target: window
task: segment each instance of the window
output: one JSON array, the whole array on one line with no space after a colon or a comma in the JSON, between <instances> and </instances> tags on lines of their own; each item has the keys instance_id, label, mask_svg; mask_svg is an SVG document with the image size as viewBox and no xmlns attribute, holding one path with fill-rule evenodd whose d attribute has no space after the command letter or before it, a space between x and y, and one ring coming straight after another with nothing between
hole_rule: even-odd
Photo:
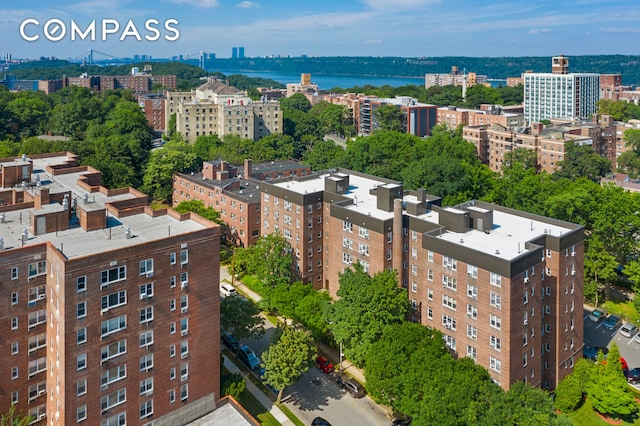
<instances>
[{"instance_id":1,"label":"window","mask_svg":"<svg viewBox=\"0 0 640 426\"><path fill-rule=\"evenodd\" d=\"M365 244L361 243L359 243L359 253L364 256L369 256L369 246Z\"/></svg>"},{"instance_id":2,"label":"window","mask_svg":"<svg viewBox=\"0 0 640 426\"><path fill-rule=\"evenodd\" d=\"M185 401L188 397L188 384L182 384L180 388L180 393L181 401Z\"/></svg>"},{"instance_id":3,"label":"window","mask_svg":"<svg viewBox=\"0 0 640 426\"><path fill-rule=\"evenodd\" d=\"M369 231L366 227L360 226L359 229L359 236L366 239L369 239Z\"/></svg>"},{"instance_id":4,"label":"window","mask_svg":"<svg viewBox=\"0 0 640 426\"><path fill-rule=\"evenodd\" d=\"M120 266L106 270L101 271L101 288L115 282L121 281L126 279L126 266L122 265L124 266Z\"/></svg>"},{"instance_id":5,"label":"window","mask_svg":"<svg viewBox=\"0 0 640 426\"><path fill-rule=\"evenodd\" d=\"M46 290L44 285L36 287L32 287L28 289L28 299L29 303L44 299L46 296ZM15 295L15 299L12 298L12 303L17 305L18 297L18 293L14 293ZM15 303L13 302L15 300Z\"/></svg>"},{"instance_id":6,"label":"window","mask_svg":"<svg viewBox=\"0 0 640 426\"><path fill-rule=\"evenodd\" d=\"M122 315L117 317L102 321L101 328L102 337L103 339L109 335L118 331L126 329L127 325L127 320L126 315Z\"/></svg>"},{"instance_id":7,"label":"window","mask_svg":"<svg viewBox=\"0 0 640 426\"><path fill-rule=\"evenodd\" d=\"M32 263L28 265L28 278L32 278L36 276L42 275L46 273L46 261L37 261L39 262Z\"/></svg>"},{"instance_id":8,"label":"window","mask_svg":"<svg viewBox=\"0 0 640 426\"><path fill-rule=\"evenodd\" d=\"M446 346L450 348L455 351L456 349L456 339L453 337L445 334L443 337L444 337L445 342Z\"/></svg>"},{"instance_id":9,"label":"window","mask_svg":"<svg viewBox=\"0 0 640 426\"><path fill-rule=\"evenodd\" d=\"M176 299L170 299L170 311L175 311L176 309Z\"/></svg>"},{"instance_id":10,"label":"window","mask_svg":"<svg viewBox=\"0 0 640 426\"><path fill-rule=\"evenodd\" d=\"M491 327L498 329L501 329L501 318L497 316L493 315L490 315L490 323Z\"/></svg>"},{"instance_id":11,"label":"window","mask_svg":"<svg viewBox=\"0 0 640 426\"><path fill-rule=\"evenodd\" d=\"M474 340L477 340L477 328L473 327L475 326L467 325L467 337L468 337Z\"/></svg>"},{"instance_id":12,"label":"window","mask_svg":"<svg viewBox=\"0 0 640 426\"><path fill-rule=\"evenodd\" d=\"M101 411L105 411L113 407L123 403L126 401L126 390L127 389L123 388L102 397L100 401L101 401Z\"/></svg>"},{"instance_id":13,"label":"window","mask_svg":"<svg viewBox=\"0 0 640 426\"><path fill-rule=\"evenodd\" d=\"M139 365L139 371L147 371L153 368L153 354L151 353L152 354L147 354L141 357L140 356Z\"/></svg>"},{"instance_id":14,"label":"window","mask_svg":"<svg viewBox=\"0 0 640 426\"><path fill-rule=\"evenodd\" d=\"M456 331L456 322L455 318L452 317L445 314L443 314L442 317L442 325L447 329Z\"/></svg>"},{"instance_id":15,"label":"window","mask_svg":"<svg viewBox=\"0 0 640 426\"><path fill-rule=\"evenodd\" d=\"M86 327L84 327L77 330L77 344L81 344L86 343L87 339L87 331Z\"/></svg>"},{"instance_id":16,"label":"window","mask_svg":"<svg viewBox=\"0 0 640 426\"><path fill-rule=\"evenodd\" d=\"M180 323L181 335L185 336L188 332L188 318L182 318L180 321Z\"/></svg>"},{"instance_id":17,"label":"window","mask_svg":"<svg viewBox=\"0 0 640 426\"><path fill-rule=\"evenodd\" d=\"M140 310L140 324L149 322L153 320L153 306L149 306Z\"/></svg>"},{"instance_id":18,"label":"window","mask_svg":"<svg viewBox=\"0 0 640 426\"><path fill-rule=\"evenodd\" d=\"M491 369L499 373L501 372L501 361L496 358L492 356L490 358L490 369Z\"/></svg>"},{"instance_id":19,"label":"window","mask_svg":"<svg viewBox=\"0 0 640 426\"><path fill-rule=\"evenodd\" d=\"M176 353L176 349L175 345L171 345L169 348L169 356L171 357L175 357Z\"/></svg>"},{"instance_id":20,"label":"window","mask_svg":"<svg viewBox=\"0 0 640 426\"><path fill-rule=\"evenodd\" d=\"M433 270L429 269L427 272L427 277L428 281L433 281Z\"/></svg>"},{"instance_id":21,"label":"window","mask_svg":"<svg viewBox=\"0 0 640 426\"><path fill-rule=\"evenodd\" d=\"M499 309L501 306L501 297L500 295L493 292L491 292L490 295L490 304L491 306Z\"/></svg>"},{"instance_id":22,"label":"window","mask_svg":"<svg viewBox=\"0 0 640 426\"><path fill-rule=\"evenodd\" d=\"M38 349L46 346L46 333L42 333L37 335L31 336L29 337L28 342L29 353L31 353Z\"/></svg>"},{"instance_id":23,"label":"window","mask_svg":"<svg viewBox=\"0 0 640 426\"><path fill-rule=\"evenodd\" d=\"M145 347L149 346L153 344L153 330L149 330L144 332L139 335L139 347Z\"/></svg>"},{"instance_id":24,"label":"window","mask_svg":"<svg viewBox=\"0 0 640 426\"><path fill-rule=\"evenodd\" d=\"M17 292L13 292L11 296L11 303L12 305L16 305L18 302L18 294Z\"/></svg>"},{"instance_id":25,"label":"window","mask_svg":"<svg viewBox=\"0 0 640 426\"><path fill-rule=\"evenodd\" d=\"M101 301L101 312L103 313L113 308L127 304L126 303L126 290L123 290L116 293L114 293L104 296L102 296Z\"/></svg>"},{"instance_id":26,"label":"window","mask_svg":"<svg viewBox=\"0 0 640 426\"><path fill-rule=\"evenodd\" d=\"M176 369L177 368L173 367L171 368L170 369L170 380L174 380L176 377Z\"/></svg>"},{"instance_id":27,"label":"window","mask_svg":"<svg viewBox=\"0 0 640 426\"><path fill-rule=\"evenodd\" d=\"M344 221L343 219L343 230L347 232L352 232L352 223L348 221Z\"/></svg>"},{"instance_id":28,"label":"window","mask_svg":"<svg viewBox=\"0 0 640 426\"><path fill-rule=\"evenodd\" d=\"M490 284L500 287L501 285L501 277L500 275L493 272L490 272Z\"/></svg>"},{"instance_id":29,"label":"window","mask_svg":"<svg viewBox=\"0 0 640 426\"><path fill-rule=\"evenodd\" d=\"M189 366L187 362L183 363L181 363L180 371L181 381L185 381L188 380L188 374L189 376L188 369L189 371Z\"/></svg>"},{"instance_id":30,"label":"window","mask_svg":"<svg viewBox=\"0 0 640 426\"><path fill-rule=\"evenodd\" d=\"M527 354L526 351L523 355L523 367L526 367L528 362L527 361Z\"/></svg>"},{"instance_id":31,"label":"window","mask_svg":"<svg viewBox=\"0 0 640 426\"><path fill-rule=\"evenodd\" d=\"M86 353L82 353L77 355L77 370L82 370L86 368L87 364L87 355Z\"/></svg>"},{"instance_id":32,"label":"window","mask_svg":"<svg viewBox=\"0 0 640 426\"><path fill-rule=\"evenodd\" d=\"M81 302L77 304L77 318L82 318L86 317L87 313L86 306L86 302Z\"/></svg>"},{"instance_id":33,"label":"window","mask_svg":"<svg viewBox=\"0 0 640 426\"><path fill-rule=\"evenodd\" d=\"M77 293L82 292L87 290L87 277L85 276L81 276L77 278Z\"/></svg>"},{"instance_id":34,"label":"window","mask_svg":"<svg viewBox=\"0 0 640 426\"><path fill-rule=\"evenodd\" d=\"M411 289L413 293L417 292L417 288L418 288L417 282L413 281L412 281L411 285Z\"/></svg>"},{"instance_id":35,"label":"window","mask_svg":"<svg viewBox=\"0 0 640 426\"><path fill-rule=\"evenodd\" d=\"M430 288L428 288L427 291L427 299L429 300L433 300L433 290Z\"/></svg>"},{"instance_id":36,"label":"window","mask_svg":"<svg viewBox=\"0 0 640 426\"><path fill-rule=\"evenodd\" d=\"M139 290L140 298L141 300L149 298L153 296L153 283L147 283L139 286Z\"/></svg>"},{"instance_id":37,"label":"window","mask_svg":"<svg viewBox=\"0 0 640 426\"><path fill-rule=\"evenodd\" d=\"M468 357L474 360L477 360L477 351L475 347L467 345L467 351L466 349L467 354L467 358Z\"/></svg>"},{"instance_id":38,"label":"window","mask_svg":"<svg viewBox=\"0 0 640 426\"><path fill-rule=\"evenodd\" d=\"M442 259L443 259L443 263L442 263L445 268L455 271L457 270L457 260L453 258L447 256L443 256Z\"/></svg>"},{"instance_id":39,"label":"window","mask_svg":"<svg viewBox=\"0 0 640 426\"><path fill-rule=\"evenodd\" d=\"M149 259L143 260L139 262L139 274L142 275L153 276L153 258Z\"/></svg>"},{"instance_id":40,"label":"window","mask_svg":"<svg viewBox=\"0 0 640 426\"><path fill-rule=\"evenodd\" d=\"M11 279L14 280L18 279L18 269L17 267L13 267L12 269L11 267Z\"/></svg>"},{"instance_id":41,"label":"window","mask_svg":"<svg viewBox=\"0 0 640 426\"><path fill-rule=\"evenodd\" d=\"M19 350L19 346L18 342L12 342L11 347L11 354L13 355L18 354Z\"/></svg>"},{"instance_id":42,"label":"window","mask_svg":"<svg viewBox=\"0 0 640 426\"><path fill-rule=\"evenodd\" d=\"M417 276L418 272L418 268L416 264L412 264L411 267L412 274L413 276Z\"/></svg>"},{"instance_id":43,"label":"window","mask_svg":"<svg viewBox=\"0 0 640 426\"><path fill-rule=\"evenodd\" d=\"M442 295L442 305L453 310L456 310L457 304L456 299L452 297L446 295Z\"/></svg>"},{"instance_id":44,"label":"window","mask_svg":"<svg viewBox=\"0 0 640 426\"><path fill-rule=\"evenodd\" d=\"M343 263L350 264L352 263L352 258L351 254L347 253L343 253Z\"/></svg>"},{"instance_id":45,"label":"window","mask_svg":"<svg viewBox=\"0 0 640 426\"><path fill-rule=\"evenodd\" d=\"M122 354L126 353L127 349L126 348L126 338L114 343L101 347L101 363L105 362Z\"/></svg>"},{"instance_id":46,"label":"window","mask_svg":"<svg viewBox=\"0 0 640 426\"><path fill-rule=\"evenodd\" d=\"M478 312L476 307L472 305L467 305L467 316L468 316L472 319L477 319Z\"/></svg>"},{"instance_id":47,"label":"window","mask_svg":"<svg viewBox=\"0 0 640 426\"><path fill-rule=\"evenodd\" d=\"M456 278L451 277L444 275L442 277L442 286L452 290L457 290L457 282Z\"/></svg>"},{"instance_id":48,"label":"window","mask_svg":"<svg viewBox=\"0 0 640 426\"><path fill-rule=\"evenodd\" d=\"M185 340L180 342L180 348L181 358L186 358L188 354L188 341Z\"/></svg>"},{"instance_id":49,"label":"window","mask_svg":"<svg viewBox=\"0 0 640 426\"><path fill-rule=\"evenodd\" d=\"M43 309L42 310L31 312L28 315L28 319L29 323L28 328L30 329L35 327L46 322L46 311L47 310ZM16 318L16 328L17 326L17 316Z\"/></svg>"},{"instance_id":50,"label":"window","mask_svg":"<svg viewBox=\"0 0 640 426\"><path fill-rule=\"evenodd\" d=\"M182 249L180 252L180 264L183 265L187 264L188 262L188 249Z\"/></svg>"},{"instance_id":51,"label":"window","mask_svg":"<svg viewBox=\"0 0 640 426\"><path fill-rule=\"evenodd\" d=\"M86 404L83 404L77 407L77 422L80 422L86 420L87 416L87 408Z\"/></svg>"},{"instance_id":52,"label":"window","mask_svg":"<svg viewBox=\"0 0 640 426\"><path fill-rule=\"evenodd\" d=\"M149 416L153 414L153 400L148 400L146 401L141 403L140 406L140 418L144 418Z\"/></svg>"},{"instance_id":53,"label":"window","mask_svg":"<svg viewBox=\"0 0 640 426\"><path fill-rule=\"evenodd\" d=\"M500 351L501 349L501 339L495 336L491 335L490 338L490 348Z\"/></svg>"},{"instance_id":54,"label":"window","mask_svg":"<svg viewBox=\"0 0 640 426\"><path fill-rule=\"evenodd\" d=\"M432 251L430 250L429 249L427 253L428 255L428 262L433 262L434 260L434 255Z\"/></svg>"},{"instance_id":55,"label":"window","mask_svg":"<svg viewBox=\"0 0 640 426\"><path fill-rule=\"evenodd\" d=\"M427 318L429 319L433 319L433 309L431 307L427 307Z\"/></svg>"},{"instance_id":56,"label":"window","mask_svg":"<svg viewBox=\"0 0 640 426\"><path fill-rule=\"evenodd\" d=\"M418 235L417 231L413 230L411 232L411 238L413 241L417 241L417 233Z\"/></svg>"},{"instance_id":57,"label":"window","mask_svg":"<svg viewBox=\"0 0 640 426\"><path fill-rule=\"evenodd\" d=\"M467 266L467 276L474 279L477 279L478 275L478 270L477 266L476 266L469 264Z\"/></svg>"},{"instance_id":58,"label":"window","mask_svg":"<svg viewBox=\"0 0 640 426\"><path fill-rule=\"evenodd\" d=\"M417 310L418 308L418 303L416 299L412 299L411 301L411 305L413 310Z\"/></svg>"},{"instance_id":59,"label":"window","mask_svg":"<svg viewBox=\"0 0 640 426\"><path fill-rule=\"evenodd\" d=\"M351 239L347 237L343 237L343 247L345 247L349 249L351 249L353 243Z\"/></svg>"},{"instance_id":60,"label":"window","mask_svg":"<svg viewBox=\"0 0 640 426\"><path fill-rule=\"evenodd\" d=\"M87 379L85 378L78 380L77 385L77 396L79 396L83 395L87 393Z\"/></svg>"},{"instance_id":61,"label":"window","mask_svg":"<svg viewBox=\"0 0 640 426\"><path fill-rule=\"evenodd\" d=\"M173 389L172 388L169 392L169 401L170 403L174 403L176 399L175 390Z\"/></svg>"},{"instance_id":62,"label":"window","mask_svg":"<svg viewBox=\"0 0 640 426\"><path fill-rule=\"evenodd\" d=\"M176 254L175 252L171 252L169 256L170 256L170 264L173 265L176 263Z\"/></svg>"},{"instance_id":63,"label":"window","mask_svg":"<svg viewBox=\"0 0 640 426\"><path fill-rule=\"evenodd\" d=\"M478 294L478 287L473 285L467 284L467 295L473 299L477 300Z\"/></svg>"},{"instance_id":64,"label":"window","mask_svg":"<svg viewBox=\"0 0 640 426\"><path fill-rule=\"evenodd\" d=\"M106 386L117 381L126 378L126 364L122 364L112 368L108 370L101 373L101 385Z\"/></svg>"},{"instance_id":65,"label":"window","mask_svg":"<svg viewBox=\"0 0 640 426\"><path fill-rule=\"evenodd\" d=\"M411 252L411 256L413 259L417 259L417 253L418 251L416 247L412 247Z\"/></svg>"},{"instance_id":66,"label":"window","mask_svg":"<svg viewBox=\"0 0 640 426\"><path fill-rule=\"evenodd\" d=\"M174 334L176 331L176 324L175 322L171 322L170 325L170 334Z\"/></svg>"},{"instance_id":67,"label":"window","mask_svg":"<svg viewBox=\"0 0 640 426\"><path fill-rule=\"evenodd\" d=\"M170 288L175 288L176 284L176 276L171 276L170 279Z\"/></svg>"},{"instance_id":68,"label":"window","mask_svg":"<svg viewBox=\"0 0 640 426\"><path fill-rule=\"evenodd\" d=\"M139 388L140 392L140 395L149 395L153 394L153 377L149 377L140 381Z\"/></svg>"},{"instance_id":69,"label":"window","mask_svg":"<svg viewBox=\"0 0 640 426\"><path fill-rule=\"evenodd\" d=\"M13 366L12 368L11 366L11 377L13 381L19 377L19 371L17 366Z\"/></svg>"}]
</instances>

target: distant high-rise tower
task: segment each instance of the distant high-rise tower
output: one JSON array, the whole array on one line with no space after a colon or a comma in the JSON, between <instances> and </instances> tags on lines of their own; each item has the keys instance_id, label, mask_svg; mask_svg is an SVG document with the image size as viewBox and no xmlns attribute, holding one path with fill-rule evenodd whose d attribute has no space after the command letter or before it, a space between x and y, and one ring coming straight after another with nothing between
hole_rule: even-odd
<instances>
[{"instance_id":1,"label":"distant high-rise tower","mask_svg":"<svg viewBox=\"0 0 640 426\"><path fill-rule=\"evenodd\" d=\"M238 57L238 48L236 47L232 47L232 53L231 58L233 59L237 59Z\"/></svg>"},{"instance_id":2,"label":"distant high-rise tower","mask_svg":"<svg viewBox=\"0 0 640 426\"><path fill-rule=\"evenodd\" d=\"M526 120L530 124L545 119L555 118L589 120L596 111L599 98L599 74L591 73L568 73L568 59L562 55L552 58L552 73L523 73L524 87L524 112Z\"/></svg>"},{"instance_id":3,"label":"distant high-rise tower","mask_svg":"<svg viewBox=\"0 0 640 426\"><path fill-rule=\"evenodd\" d=\"M244 57L244 48L245 47L242 46L238 47L238 57L239 59L243 59Z\"/></svg>"},{"instance_id":4,"label":"distant high-rise tower","mask_svg":"<svg viewBox=\"0 0 640 426\"><path fill-rule=\"evenodd\" d=\"M552 74L568 74L569 61L568 58L563 55L559 55L552 58Z\"/></svg>"}]
</instances>

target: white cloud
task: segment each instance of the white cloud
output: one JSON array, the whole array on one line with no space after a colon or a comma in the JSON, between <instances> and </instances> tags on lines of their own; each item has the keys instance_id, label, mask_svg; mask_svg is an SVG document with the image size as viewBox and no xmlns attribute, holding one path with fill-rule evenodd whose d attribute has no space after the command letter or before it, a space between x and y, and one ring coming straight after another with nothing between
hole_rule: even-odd
<instances>
[{"instance_id":1,"label":"white cloud","mask_svg":"<svg viewBox=\"0 0 640 426\"><path fill-rule=\"evenodd\" d=\"M371 45L378 44L382 44L383 41L381 40L368 39L363 42L363 44Z\"/></svg>"},{"instance_id":2,"label":"white cloud","mask_svg":"<svg viewBox=\"0 0 640 426\"><path fill-rule=\"evenodd\" d=\"M173 3L178 4L187 4L198 7L199 8L214 8L218 6L219 4L218 0L169 0Z\"/></svg>"},{"instance_id":3,"label":"white cloud","mask_svg":"<svg viewBox=\"0 0 640 426\"><path fill-rule=\"evenodd\" d=\"M600 31L604 32L617 33L640 33L640 28L630 28L610 27L602 27L601 26Z\"/></svg>"},{"instance_id":4,"label":"white cloud","mask_svg":"<svg viewBox=\"0 0 640 426\"><path fill-rule=\"evenodd\" d=\"M536 34L547 33L551 31L549 28L543 28L541 29L532 29L527 33L531 34L536 35Z\"/></svg>"},{"instance_id":5,"label":"white cloud","mask_svg":"<svg viewBox=\"0 0 640 426\"><path fill-rule=\"evenodd\" d=\"M410 10L423 8L428 5L432 4L436 4L441 2L441 0L396 0L392 1L386 0L362 0L360 1L368 6L372 9L379 10Z\"/></svg>"},{"instance_id":6,"label":"white cloud","mask_svg":"<svg viewBox=\"0 0 640 426\"><path fill-rule=\"evenodd\" d=\"M258 8L259 6L259 4L249 1L243 1L237 4L237 6L238 8L242 8L246 9L251 8Z\"/></svg>"}]
</instances>

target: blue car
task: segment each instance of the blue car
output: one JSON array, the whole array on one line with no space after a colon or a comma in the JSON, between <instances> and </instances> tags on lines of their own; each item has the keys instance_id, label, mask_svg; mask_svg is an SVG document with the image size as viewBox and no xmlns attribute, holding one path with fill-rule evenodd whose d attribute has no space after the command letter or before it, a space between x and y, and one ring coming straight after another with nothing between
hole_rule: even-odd
<instances>
[{"instance_id":1,"label":"blue car","mask_svg":"<svg viewBox=\"0 0 640 426\"><path fill-rule=\"evenodd\" d=\"M252 370L257 370L260 366L260 360L254 352L249 346L245 345L241 345L238 352L240 360Z\"/></svg>"},{"instance_id":2,"label":"blue car","mask_svg":"<svg viewBox=\"0 0 640 426\"><path fill-rule=\"evenodd\" d=\"M607 329L612 330L614 329L620 324L621 320L619 316L615 315L609 315L603 323L603 327Z\"/></svg>"}]
</instances>

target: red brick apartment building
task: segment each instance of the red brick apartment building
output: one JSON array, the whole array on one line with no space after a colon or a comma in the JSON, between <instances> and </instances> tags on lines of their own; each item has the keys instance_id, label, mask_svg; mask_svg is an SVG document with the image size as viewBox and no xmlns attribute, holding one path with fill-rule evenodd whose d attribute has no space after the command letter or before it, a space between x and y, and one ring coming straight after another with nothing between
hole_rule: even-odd
<instances>
[{"instance_id":1,"label":"red brick apartment building","mask_svg":"<svg viewBox=\"0 0 640 426\"><path fill-rule=\"evenodd\" d=\"M253 164L250 159L246 159L243 168L236 167L222 160L204 162L201 173L189 175L178 173L174 177L172 202L174 207L183 201L192 200L200 200L207 206L220 212L222 220L228 225L223 229L223 235L227 240L240 247L248 247L257 241L261 234L261 207L259 186L262 181L308 175L312 172L309 167L293 161L278 161L265 163Z\"/></svg>"},{"instance_id":2,"label":"red brick apartment building","mask_svg":"<svg viewBox=\"0 0 640 426\"><path fill-rule=\"evenodd\" d=\"M463 138L476 145L478 157L494 171L501 172L505 154L516 149L526 149L535 151L540 169L552 173L557 169L558 163L564 159L565 143L570 141L591 146L595 152L610 160L615 169L617 156L624 152L624 145L620 131L621 127L607 116L602 116L592 123L575 123L571 121L556 120L550 125L535 123L526 129L514 130L497 125L464 126L463 131Z\"/></svg>"},{"instance_id":3,"label":"red brick apartment building","mask_svg":"<svg viewBox=\"0 0 640 426\"><path fill-rule=\"evenodd\" d=\"M413 320L438 329L444 333L447 345L461 356L467 356L488 369L493 379L505 389L516 381L525 381L535 386L553 389L562 378L571 372L574 362L582 356L583 330L582 316L583 290L583 227L474 200L454 207L440 207L440 198L428 196L424 190L406 191L400 182L342 169L335 169L306 176L262 182L262 233L280 232L290 242L295 253L299 278L319 289L327 289L334 298L339 287L339 273L356 262L371 274L387 269L395 269L411 303Z\"/></svg>"},{"instance_id":4,"label":"red brick apartment building","mask_svg":"<svg viewBox=\"0 0 640 426\"><path fill-rule=\"evenodd\" d=\"M80 166L72 153L0 159L0 298L0 326L3 330L3 343L0 348L0 410L4 412L14 403L19 412L34 416L38 425L102 425L183 424L211 410L219 398L219 255L219 226L192 214L180 214L172 210L150 210L146 196L131 188L110 190L101 186L101 172L86 166Z\"/></svg>"}]
</instances>

